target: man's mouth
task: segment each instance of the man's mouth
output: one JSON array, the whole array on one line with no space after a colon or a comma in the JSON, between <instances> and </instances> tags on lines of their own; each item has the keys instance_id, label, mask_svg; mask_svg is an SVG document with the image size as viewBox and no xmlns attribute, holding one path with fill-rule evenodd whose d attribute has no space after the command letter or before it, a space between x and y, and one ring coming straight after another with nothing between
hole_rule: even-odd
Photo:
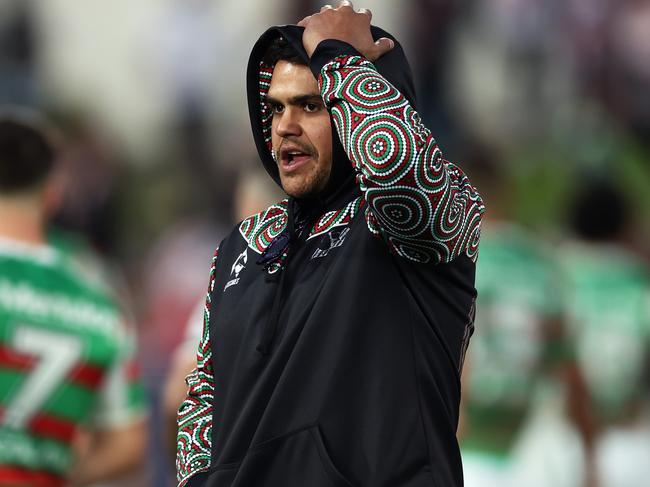
<instances>
[{"instance_id":1,"label":"man's mouth","mask_svg":"<svg viewBox=\"0 0 650 487\"><path fill-rule=\"evenodd\" d=\"M280 151L280 163L281 169L285 172L291 172L296 170L312 158L312 154L311 153L296 147L283 147Z\"/></svg>"}]
</instances>

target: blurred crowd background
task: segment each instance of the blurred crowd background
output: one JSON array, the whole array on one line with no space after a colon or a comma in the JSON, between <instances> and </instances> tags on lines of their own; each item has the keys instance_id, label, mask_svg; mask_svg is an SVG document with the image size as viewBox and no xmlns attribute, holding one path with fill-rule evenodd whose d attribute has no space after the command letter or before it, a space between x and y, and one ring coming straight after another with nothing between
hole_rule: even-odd
<instances>
[{"instance_id":1,"label":"blurred crowd background","mask_svg":"<svg viewBox=\"0 0 650 487\"><path fill-rule=\"evenodd\" d=\"M467 456L468 485L486 485L489 474L517 461L525 473L521 485L580 486L590 475L590 455L606 465L632 445L650 445L647 411L650 388L650 298L648 272L650 225L650 0L359 0L355 6L371 8L375 23L394 34L405 47L418 86L418 110L450 160L462 166L485 196L488 211L477 271L478 302L476 328L464 379L467 402L460 437ZM150 0L101 2L96 0L1 0L0 5L0 103L32 107L44 113L59 132L66 193L53 223L66 245L94 255L129 306L139 340L139 360L151 407L149 460L132 485L173 485L172 455L166 448L169 420L164 404L165 384L188 332L185 327L206 289L209 265L214 247L234 223L282 196L260 169L249 126L244 75L250 47L269 25L296 22L322 5L310 0ZM610 430L624 439L602 446ZM640 478L635 468L636 486L647 485L650 474ZM469 477L483 468L479 483Z\"/></svg>"}]
</instances>

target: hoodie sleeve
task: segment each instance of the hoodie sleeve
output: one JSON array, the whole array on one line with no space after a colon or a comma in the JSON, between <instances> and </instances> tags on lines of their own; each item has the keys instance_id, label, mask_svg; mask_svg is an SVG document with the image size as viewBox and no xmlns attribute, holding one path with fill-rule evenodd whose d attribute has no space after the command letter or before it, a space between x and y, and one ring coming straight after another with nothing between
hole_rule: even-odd
<instances>
[{"instance_id":1,"label":"hoodie sleeve","mask_svg":"<svg viewBox=\"0 0 650 487\"><path fill-rule=\"evenodd\" d=\"M374 65L345 44L339 43L342 48L323 65L318 76L319 87L325 104L330 111L343 146L357 174L358 182L367 202L366 219L370 232L384 238L392 252L406 259L418 262L447 263L464 253L475 260L480 236L480 222L484 207L480 196L459 167L443 159L441 150L428 129L422 125L420 117L404 96L379 73ZM312 58L312 70L316 58L321 65L325 52L333 53L332 41L324 41L318 47Z\"/></svg>"},{"instance_id":2,"label":"hoodie sleeve","mask_svg":"<svg viewBox=\"0 0 650 487\"><path fill-rule=\"evenodd\" d=\"M176 463L177 479L179 487L192 484L190 479L195 478L201 472L205 472L210 468L211 456L212 418L214 386L214 375L209 328L209 323L211 307L211 294L214 286L215 272L218 253L218 248L213 258L210 273L210 282L204 310L204 318L203 331L197 354L197 368L187 376L186 381L189 387L187 396L179 409L178 418L177 453Z\"/></svg>"}]
</instances>

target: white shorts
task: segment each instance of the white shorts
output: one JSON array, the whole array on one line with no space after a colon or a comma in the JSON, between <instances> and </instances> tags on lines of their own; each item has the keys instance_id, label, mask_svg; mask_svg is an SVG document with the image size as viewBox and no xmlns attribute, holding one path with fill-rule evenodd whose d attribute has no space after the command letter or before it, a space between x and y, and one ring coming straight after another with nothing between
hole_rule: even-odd
<instances>
[{"instance_id":1,"label":"white shorts","mask_svg":"<svg viewBox=\"0 0 650 487\"><path fill-rule=\"evenodd\" d=\"M492 455L485 453L470 450L462 452L464 479L464 487L515 487L511 482L511 463L509 458Z\"/></svg>"},{"instance_id":2,"label":"white shorts","mask_svg":"<svg viewBox=\"0 0 650 487\"><path fill-rule=\"evenodd\" d=\"M638 487L650 485L650 422L646 421L632 427L626 428L612 428L604 432L598 442L595 453L595 459L600 480L600 487Z\"/></svg>"}]
</instances>

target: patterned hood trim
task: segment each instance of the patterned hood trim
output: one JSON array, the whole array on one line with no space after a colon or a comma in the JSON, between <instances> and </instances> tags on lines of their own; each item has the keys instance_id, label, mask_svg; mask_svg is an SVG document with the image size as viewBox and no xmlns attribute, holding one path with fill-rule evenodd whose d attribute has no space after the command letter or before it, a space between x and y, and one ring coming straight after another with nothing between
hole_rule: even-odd
<instances>
[{"instance_id":1,"label":"patterned hood trim","mask_svg":"<svg viewBox=\"0 0 650 487\"><path fill-rule=\"evenodd\" d=\"M266 101L266 96L268 93L273 72L273 67L266 66L263 62L260 62L259 75L259 108L261 116L261 126L263 139L269 152L272 152L271 127L272 111Z\"/></svg>"}]
</instances>

